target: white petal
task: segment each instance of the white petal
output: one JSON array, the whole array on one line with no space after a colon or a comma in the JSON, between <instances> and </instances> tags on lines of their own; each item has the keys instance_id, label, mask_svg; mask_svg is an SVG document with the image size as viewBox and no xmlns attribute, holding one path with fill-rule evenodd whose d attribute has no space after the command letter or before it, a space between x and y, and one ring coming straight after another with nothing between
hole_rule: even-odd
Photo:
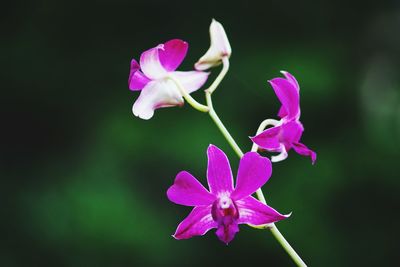
<instances>
[{"instance_id":1,"label":"white petal","mask_svg":"<svg viewBox=\"0 0 400 267\"><path fill-rule=\"evenodd\" d=\"M149 78L153 80L158 79L160 79L166 76L167 72L162 65L159 58L159 53L157 52L161 49L163 49L163 45L158 45L157 47L153 48L150 49L142 53L140 59L140 66L144 74Z\"/></svg>"},{"instance_id":2,"label":"white petal","mask_svg":"<svg viewBox=\"0 0 400 267\"><path fill-rule=\"evenodd\" d=\"M201 87L206 81L208 77L209 73L205 72L197 71L184 71L186 72L180 71L176 71L172 73L169 74L174 76L181 83L185 90L189 93L191 93L195 91Z\"/></svg>"},{"instance_id":3,"label":"white petal","mask_svg":"<svg viewBox=\"0 0 400 267\"><path fill-rule=\"evenodd\" d=\"M214 19L213 19L211 24L210 27L210 31L211 45L216 47L219 51L226 55L230 56L232 51L231 52L231 47L225 31L221 23L220 23Z\"/></svg>"},{"instance_id":4,"label":"white petal","mask_svg":"<svg viewBox=\"0 0 400 267\"><path fill-rule=\"evenodd\" d=\"M226 56L229 57L232 51L230 44L222 24L217 21L213 18L210 28L210 35L211 43L210 47L206 53L201 57L195 65L196 70L205 70L211 67L219 65L221 63L222 57Z\"/></svg>"},{"instance_id":5,"label":"white petal","mask_svg":"<svg viewBox=\"0 0 400 267\"><path fill-rule=\"evenodd\" d=\"M161 79L163 80L153 81L148 83L142 90L138 98L135 102L132 109L134 115L146 120L150 119L154 114L154 110L158 108L182 105L184 102L183 98L174 82L169 79Z\"/></svg>"},{"instance_id":6,"label":"white petal","mask_svg":"<svg viewBox=\"0 0 400 267\"><path fill-rule=\"evenodd\" d=\"M213 67L220 65L220 62L218 61L200 61L202 60L204 56L199 60L199 61L195 63L195 69L201 71L207 70ZM207 54L209 52L208 50Z\"/></svg>"}]
</instances>

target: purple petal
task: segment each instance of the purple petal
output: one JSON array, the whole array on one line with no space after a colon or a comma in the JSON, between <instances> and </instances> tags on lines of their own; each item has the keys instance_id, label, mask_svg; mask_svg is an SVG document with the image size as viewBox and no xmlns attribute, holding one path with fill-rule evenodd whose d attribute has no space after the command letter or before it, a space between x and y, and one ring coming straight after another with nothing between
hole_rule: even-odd
<instances>
[{"instance_id":1,"label":"purple petal","mask_svg":"<svg viewBox=\"0 0 400 267\"><path fill-rule=\"evenodd\" d=\"M283 215L281 214L271 207L259 201L251 196L244 198L235 202L239 210L239 215L238 224L250 224L255 226L260 225L272 223L289 217L289 215Z\"/></svg>"},{"instance_id":2,"label":"purple petal","mask_svg":"<svg viewBox=\"0 0 400 267\"><path fill-rule=\"evenodd\" d=\"M279 110L278 112L278 116L281 118L283 118L287 116L288 115L286 111L286 108L282 105Z\"/></svg>"},{"instance_id":3,"label":"purple petal","mask_svg":"<svg viewBox=\"0 0 400 267\"><path fill-rule=\"evenodd\" d=\"M237 200L248 196L252 194L263 185L267 182L270 177L272 172L272 168L270 160L268 158L262 157L256 152L248 152L241 158L240 162L237 176L236 187L230 198Z\"/></svg>"},{"instance_id":4,"label":"purple petal","mask_svg":"<svg viewBox=\"0 0 400 267\"><path fill-rule=\"evenodd\" d=\"M218 196L220 194L229 193L233 191L233 179L231 170L230 165L228 159L222 150L213 145L209 145L207 152L208 158L207 179L211 193Z\"/></svg>"},{"instance_id":5,"label":"purple petal","mask_svg":"<svg viewBox=\"0 0 400 267\"><path fill-rule=\"evenodd\" d=\"M300 89L299 85L296 79L293 75L288 72L285 71L281 71L281 72L289 82L291 82L295 88L296 88L298 92Z\"/></svg>"},{"instance_id":6,"label":"purple petal","mask_svg":"<svg viewBox=\"0 0 400 267\"><path fill-rule=\"evenodd\" d=\"M217 229L216 234L219 239L226 244L227 244L232 241L235 236L238 231L239 233L239 229L237 221L233 221L226 224L220 224Z\"/></svg>"},{"instance_id":7,"label":"purple petal","mask_svg":"<svg viewBox=\"0 0 400 267\"><path fill-rule=\"evenodd\" d=\"M132 110L134 115L146 120L150 119L154 114L154 110L158 108L182 105L184 101L178 89L173 81L166 79L167 80L152 81L147 84L142 90L138 98L134 104Z\"/></svg>"},{"instance_id":8,"label":"purple petal","mask_svg":"<svg viewBox=\"0 0 400 267\"><path fill-rule=\"evenodd\" d=\"M316 160L317 156L317 154L313 151L311 150L303 144L301 143L293 143L293 148L298 154L306 156L310 156L312 161L312 164L314 164Z\"/></svg>"},{"instance_id":9,"label":"purple petal","mask_svg":"<svg viewBox=\"0 0 400 267\"><path fill-rule=\"evenodd\" d=\"M284 108L286 112L288 120L300 117L299 96L299 92L292 83L287 80L283 78L274 78L269 82L273 88L277 96Z\"/></svg>"},{"instance_id":10,"label":"purple petal","mask_svg":"<svg viewBox=\"0 0 400 267\"><path fill-rule=\"evenodd\" d=\"M217 228L217 223L213 219L211 213L211 205L209 206L203 206L195 207L187 217L179 224L173 237L176 239L186 239L190 238L194 236L204 235L208 231L213 228Z\"/></svg>"},{"instance_id":11,"label":"purple petal","mask_svg":"<svg viewBox=\"0 0 400 267\"><path fill-rule=\"evenodd\" d=\"M210 205L215 200L215 196L209 193L198 180L189 173L185 171L181 171L176 177L173 185L168 189L167 194L169 200L177 204L191 206Z\"/></svg>"},{"instance_id":12,"label":"purple petal","mask_svg":"<svg viewBox=\"0 0 400 267\"><path fill-rule=\"evenodd\" d=\"M297 143L300 139L304 130L304 129L302 125L299 121L290 121L281 125L281 132L280 141L284 144L287 151L291 148L293 143Z\"/></svg>"},{"instance_id":13,"label":"purple petal","mask_svg":"<svg viewBox=\"0 0 400 267\"><path fill-rule=\"evenodd\" d=\"M173 74L180 82L187 91L189 93L191 93L195 91L201 87L206 81L208 77L209 73L208 72L194 71L188 71L184 72L180 71L175 71L177 72L173 72Z\"/></svg>"},{"instance_id":14,"label":"purple petal","mask_svg":"<svg viewBox=\"0 0 400 267\"><path fill-rule=\"evenodd\" d=\"M226 196L222 196L212 204L212 216L214 220L218 224L218 228L216 234L220 240L227 244L233 239L235 235L239 230L237 222L239 215L238 211L234 202L230 197L225 195Z\"/></svg>"},{"instance_id":15,"label":"purple petal","mask_svg":"<svg viewBox=\"0 0 400 267\"><path fill-rule=\"evenodd\" d=\"M159 56L162 66L168 71L175 71L177 68L181 63L185 57L188 49L188 43L184 41L178 39L174 39L167 42L163 45L164 49L159 51Z\"/></svg>"},{"instance_id":16,"label":"purple petal","mask_svg":"<svg viewBox=\"0 0 400 267\"><path fill-rule=\"evenodd\" d=\"M140 59L140 65L143 72L147 77L153 80L162 78L166 76L167 72L161 64L159 57L159 51L164 49L163 48L163 44L158 46L150 49L142 53Z\"/></svg>"},{"instance_id":17,"label":"purple petal","mask_svg":"<svg viewBox=\"0 0 400 267\"><path fill-rule=\"evenodd\" d=\"M143 89L145 86L150 80L140 71L140 67L136 60L132 58L130 72L129 76L128 85L130 90L137 91Z\"/></svg>"},{"instance_id":18,"label":"purple petal","mask_svg":"<svg viewBox=\"0 0 400 267\"><path fill-rule=\"evenodd\" d=\"M280 150L280 144L279 135L281 130L281 126L274 126L276 127L271 127L254 137L251 137L251 140L260 147L269 151L275 152L279 152Z\"/></svg>"}]
</instances>

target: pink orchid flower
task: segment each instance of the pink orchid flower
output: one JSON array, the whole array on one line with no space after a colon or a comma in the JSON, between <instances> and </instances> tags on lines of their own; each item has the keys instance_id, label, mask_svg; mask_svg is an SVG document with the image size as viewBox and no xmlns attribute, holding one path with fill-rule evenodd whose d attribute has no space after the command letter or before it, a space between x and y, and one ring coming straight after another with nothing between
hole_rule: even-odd
<instances>
[{"instance_id":1,"label":"pink orchid flower","mask_svg":"<svg viewBox=\"0 0 400 267\"><path fill-rule=\"evenodd\" d=\"M154 114L154 110L159 108L183 105L184 101L182 94L178 86L171 78L172 77L179 82L189 94L199 89L207 81L208 73L199 71L176 71L176 70L185 57L188 49L188 43L178 39L174 39L162 44L161 44L142 53L140 59L140 66L135 59L132 59L130 73L128 83L130 91L142 91L134 104L132 110L134 115L146 120L151 118Z\"/></svg>"},{"instance_id":2,"label":"pink orchid flower","mask_svg":"<svg viewBox=\"0 0 400 267\"><path fill-rule=\"evenodd\" d=\"M255 152L248 152L241 158L238 171L235 189L233 186L233 177L228 159L224 153L214 145L210 145L207 152L208 160L207 178L210 191L204 188L202 184L194 177L189 173L185 171L178 173L173 185L168 189L167 194L169 200L177 204L194 207L190 214L179 224L173 237L177 239L187 239L194 236L203 235L211 229L217 228L216 234L220 240L227 244L234 238L235 234L239 231L238 224L248 224L256 226L260 226L278 221L289 217L279 213L275 210L259 201L250 195L267 182L271 175L272 169L270 160L261 156Z\"/></svg>"},{"instance_id":3,"label":"pink orchid flower","mask_svg":"<svg viewBox=\"0 0 400 267\"><path fill-rule=\"evenodd\" d=\"M313 164L314 164L317 156L316 153L308 148L303 144L299 142L303 132L304 128L302 124L299 120L300 116L300 104L299 85L294 76L287 72L281 71L285 78L275 78L269 81L271 85L282 105L277 115L282 119L275 127L269 128L251 139L255 143L261 148L273 152L280 152L280 155L272 158L272 161L279 161L283 160L287 157L287 153L292 147L299 155L310 156Z\"/></svg>"}]
</instances>

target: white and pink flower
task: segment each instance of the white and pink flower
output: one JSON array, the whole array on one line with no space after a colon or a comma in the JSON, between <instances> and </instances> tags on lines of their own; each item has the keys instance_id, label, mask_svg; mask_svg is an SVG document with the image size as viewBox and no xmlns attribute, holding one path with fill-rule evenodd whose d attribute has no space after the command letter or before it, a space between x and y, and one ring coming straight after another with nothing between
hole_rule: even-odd
<instances>
[{"instance_id":1,"label":"white and pink flower","mask_svg":"<svg viewBox=\"0 0 400 267\"><path fill-rule=\"evenodd\" d=\"M154 110L163 107L179 106L184 104L183 94L180 90L185 89L187 93L191 93L197 90L206 82L209 73L198 71L175 71L179 66L185 57L188 49L188 43L178 39L174 39L162 44L161 44L142 53L140 59L140 64L134 59L132 59L130 73L128 83L130 91L142 91L135 102L132 109L134 115L146 120L151 118L154 114ZM179 81L183 88L179 87L174 80Z\"/></svg>"}]
</instances>

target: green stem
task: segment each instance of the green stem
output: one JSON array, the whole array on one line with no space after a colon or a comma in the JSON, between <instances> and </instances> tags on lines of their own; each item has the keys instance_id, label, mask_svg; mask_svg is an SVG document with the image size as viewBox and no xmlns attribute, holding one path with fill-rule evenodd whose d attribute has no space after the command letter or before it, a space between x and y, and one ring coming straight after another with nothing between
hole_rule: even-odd
<instances>
[{"instance_id":1,"label":"green stem","mask_svg":"<svg viewBox=\"0 0 400 267\"><path fill-rule=\"evenodd\" d=\"M273 235L285 250L290 256L297 266L306 267L308 266L305 263L297 253L287 241L275 225L274 223L273 226L269 227L270 230Z\"/></svg>"},{"instance_id":2,"label":"green stem","mask_svg":"<svg viewBox=\"0 0 400 267\"><path fill-rule=\"evenodd\" d=\"M238 156L241 158L244 154L235 141L218 116L214 109L212 104L211 93L209 90L205 90L206 98L207 105L209 109L208 113L225 138ZM296 264L298 266L305 267L307 266L301 258L287 241L284 237L280 232L274 223L266 225L266 226L271 232L276 239L281 245L289 255ZM260 126L257 132L261 132L267 125L271 124L275 124L276 121L272 120L265 120ZM258 198L262 203L266 204L266 201L261 189L260 187L256 192ZM253 147L252 151L257 151L259 147Z\"/></svg>"},{"instance_id":3,"label":"green stem","mask_svg":"<svg viewBox=\"0 0 400 267\"><path fill-rule=\"evenodd\" d=\"M225 76L229 69L229 60L227 56L225 56L222 58L222 62L223 66L221 71L217 77L207 90L210 94L212 94L218 86Z\"/></svg>"},{"instance_id":4,"label":"green stem","mask_svg":"<svg viewBox=\"0 0 400 267\"><path fill-rule=\"evenodd\" d=\"M209 110L210 109L206 106L199 103L193 98L190 95L182 85L179 81L178 79L171 75L169 75L168 78L172 80L177 86L180 92L186 101L194 108L202 112L208 112Z\"/></svg>"},{"instance_id":5,"label":"green stem","mask_svg":"<svg viewBox=\"0 0 400 267\"><path fill-rule=\"evenodd\" d=\"M207 105L209 109L209 114L212 119L230 145L239 157L240 159L243 155L243 153L235 141L218 116L213 107L212 102L211 95L210 91L206 90L206 97Z\"/></svg>"}]
</instances>

